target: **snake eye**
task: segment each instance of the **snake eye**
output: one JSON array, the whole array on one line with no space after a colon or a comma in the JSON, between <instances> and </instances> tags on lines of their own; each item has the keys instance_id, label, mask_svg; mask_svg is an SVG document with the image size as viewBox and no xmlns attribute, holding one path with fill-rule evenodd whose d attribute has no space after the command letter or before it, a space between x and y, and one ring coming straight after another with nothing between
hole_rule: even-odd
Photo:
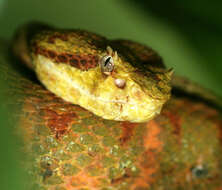
<instances>
[{"instance_id":1,"label":"snake eye","mask_svg":"<svg viewBox=\"0 0 222 190\"><path fill-rule=\"evenodd\" d=\"M100 64L102 73L107 74L105 75L110 75L114 68L114 62L112 56L111 56L107 55L109 56L105 56L101 59Z\"/></svg>"}]
</instances>

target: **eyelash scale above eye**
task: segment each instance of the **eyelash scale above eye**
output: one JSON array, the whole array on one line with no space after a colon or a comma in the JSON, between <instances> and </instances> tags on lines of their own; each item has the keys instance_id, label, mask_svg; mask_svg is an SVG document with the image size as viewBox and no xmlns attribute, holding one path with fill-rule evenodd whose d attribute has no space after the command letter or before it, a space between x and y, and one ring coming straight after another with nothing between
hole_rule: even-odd
<instances>
[{"instance_id":1,"label":"eyelash scale above eye","mask_svg":"<svg viewBox=\"0 0 222 190\"><path fill-rule=\"evenodd\" d=\"M104 66L105 66L110 62L111 56L109 57L105 60Z\"/></svg>"}]
</instances>

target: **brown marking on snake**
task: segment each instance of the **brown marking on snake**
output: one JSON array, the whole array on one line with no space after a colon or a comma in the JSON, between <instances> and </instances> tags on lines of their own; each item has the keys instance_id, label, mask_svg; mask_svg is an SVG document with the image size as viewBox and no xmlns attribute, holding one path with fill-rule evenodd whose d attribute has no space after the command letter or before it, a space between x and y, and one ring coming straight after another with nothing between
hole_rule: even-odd
<instances>
[{"instance_id":1,"label":"brown marking on snake","mask_svg":"<svg viewBox=\"0 0 222 190\"><path fill-rule=\"evenodd\" d=\"M48 50L48 57L55 58L56 57L56 53L53 51Z\"/></svg>"},{"instance_id":2,"label":"brown marking on snake","mask_svg":"<svg viewBox=\"0 0 222 190\"><path fill-rule=\"evenodd\" d=\"M79 61L80 60L73 58L70 60L70 65L74 67L77 67L78 69Z\"/></svg>"},{"instance_id":3,"label":"brown marking on snake","mask_svg":"<svg viewBox=\"0 0 222 190\"><path fill-rule=\"evenodd\" d=\"M137 125L136 123L124 122L122 122L122 132L121 136L119 140L120 140L120 143L122 146L126 144L131 138L133 134L134 130L134 129Z\"/></svg>"},{"instance_id":4,"label":"brown marking on snake","mask_svg":"<svg viewBox=\"0 0 222 190\"><path fill-rule=\"evenodd\" d=\"M68 56L67 56L64 54L58 54L60 55L56 55L58 56L56 57L58 61L56 62L60 62L65 63L68 61Z\"/></svg>"},{"instance_id":5,"label":"brown marking on snake","mask_svg":"<svg viewBox=\"0 0 222 190\"><path fill-rule=\"evenodd\" d=\"M59 39L63 41L68 41L68 37L67 34L63 33L65 34L61 33L56 33L48 37L48 43L54 44L56 39Z\"/></svg>"},{"instance_id":6,"label":"brown marking on snake","mask_svg":"<svg viewBox=\"0 0 222 190\"><path fill-rule=\"evenodd\" d=\"M59 138L67 132L69 128L69 124L70 124L73 118L77 117L75 113L60 113L60 114L55 111L48 109L46 109L44 110L46 114L47 120L48 125L51 130L55 135L56 138Z\"/></svg>"},{"instance_id":7,"label":"brown marking on snake","mask_svg":"<svg viewBox=\"0 0 222 190\"><path fill-rule=\"evenodd\" d=\"M88 56L87 54L83 55L79 55L68 53L59 53L52 50L48 50L41 47L36 46L35 48L34 46L34 50L33 52L37 55L39 54L51 59L56 63L60 63L67 64L71 66L81 70L86 71L92 68L94 68L98 66L99 58L98 56L90 54Z\"/></svg>"},{"instance_id":8,"label":"brown marking on snake","mask_svg":"<svg viewBox=\"0 0 222 190\"><path fill-rule=\"evenodd\" d=\"M178 141L180 142L181 130L181 121L182 123L181 118L175 113L167 112L165 113L166 115L170 120L174 128L172 133L178 137Z\"/></svg>"}]
</instances>

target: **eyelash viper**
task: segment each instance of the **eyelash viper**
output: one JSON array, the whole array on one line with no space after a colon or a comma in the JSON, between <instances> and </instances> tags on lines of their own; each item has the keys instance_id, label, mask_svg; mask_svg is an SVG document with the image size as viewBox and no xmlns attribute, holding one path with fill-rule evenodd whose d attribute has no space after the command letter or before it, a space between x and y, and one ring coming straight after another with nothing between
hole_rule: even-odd
<instances>
[{"instance_id":1,"label":"eyelash viper","mask_svg":"<svg viewBox=\"0 0 222 190\"><path fill-rule=\"evenodd\" d=\"M194 99L188 94L177 94L172 91L172 96L164 106L161 113L148 122L136 123L103 119L80 107L64 101L44 88L33 78L31 73L20 72L18 61L1 60L0 68L2 72L0 79L8 85L8 90L0 91L8 94L10 101L9 107L19 105L19 109L12 109L11 114L17 118L13 127L23 139L24 143L22 147L24 153L28 155L22 162L30 177L28 189L68 190L75 189L94 189L98 190L113 189L117 190L128 189L136 190L143 189L189 189L213 189L217 190L222 187L221 178L221 154L221 129L222 125L221 114L218 110L202 101L201 98ZM141 60L156 65L154 72L166 71L159 56L148 48L137 43L123 40L116 40L110 45L114 52L114 59L116 50L119 57L127 55L129 60ZM109 48L104 47L105 55L100 58L103 64L97 71L109 73L105 77L110 77L112 70L112 63L109 58ZM28 65L30 57L25 53L21 57ZM87 32L94 39L98 36ZM122 86L121 81L116 84ZM111 84L116 85L115 80Z\"/></svg>"}]
</instances>

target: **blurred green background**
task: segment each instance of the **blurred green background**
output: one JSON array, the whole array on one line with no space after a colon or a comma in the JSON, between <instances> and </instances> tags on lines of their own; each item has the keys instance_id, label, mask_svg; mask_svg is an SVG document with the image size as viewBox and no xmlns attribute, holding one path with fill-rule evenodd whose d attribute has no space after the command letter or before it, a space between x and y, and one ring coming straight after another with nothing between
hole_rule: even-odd
<instances>
[{"instance_id":1,"label":"blurred green background","mask_svg":"<svg viewBox=\"0 0 222 190\"><path fill-rule=\"evenodd\" d=\"M222 55L222 3L220 0L208 1L191 1L193 0L180 1L172 0L168 1L148 0L144 1L136 0L63 0L0 0L0 39L10 40L16 28L23 23L33 20L43 21L59 27L68 28L81 28L101 34L109 38L122 38L134 40L148 45L157 51L163 58L167 66L175 69L176 73L187 77L195 81L212 90L222 96ZM17 169L15 147L16 142L8 129L8 120L4 119L10 117L3 106L4 97L0 96L0 125L1 129L0 136L1 153L0 160L0 177L1 181L0 189L8 190L21 188L19 182L22 177L21 172ZM7 84L0 83L0 90Z\"/></svg>"}]
</instances>

